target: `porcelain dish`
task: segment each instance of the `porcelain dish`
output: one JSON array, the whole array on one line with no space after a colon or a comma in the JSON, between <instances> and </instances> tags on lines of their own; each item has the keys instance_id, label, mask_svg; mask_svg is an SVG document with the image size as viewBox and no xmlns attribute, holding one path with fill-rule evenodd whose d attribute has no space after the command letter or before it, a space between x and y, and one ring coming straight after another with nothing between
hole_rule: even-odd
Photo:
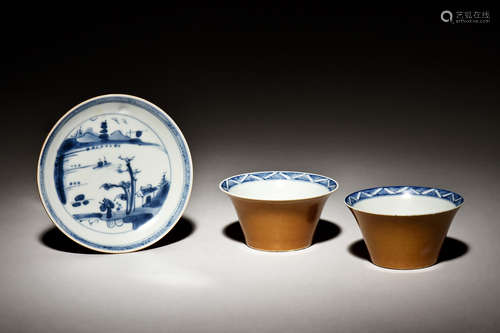
<instances>
[{"instance_id":1,"label":"porcelain dish","mask_svg":"<svg viewBox=\"0 0 500 333\"><path fill-rule=\"evenodd\" d=\"M41 200L50 218L63 233L76 242L91 249L103 252L129 252L149 246L160 239L172 229L184 212L190 196L193 176L192 162L188 146L180 130L172 119L158 107L143 99L128 95L114 94L92 98L74 107L59 120L50 132L42 148L38 162L37 180Z\"/></svg>"}]
</instances>

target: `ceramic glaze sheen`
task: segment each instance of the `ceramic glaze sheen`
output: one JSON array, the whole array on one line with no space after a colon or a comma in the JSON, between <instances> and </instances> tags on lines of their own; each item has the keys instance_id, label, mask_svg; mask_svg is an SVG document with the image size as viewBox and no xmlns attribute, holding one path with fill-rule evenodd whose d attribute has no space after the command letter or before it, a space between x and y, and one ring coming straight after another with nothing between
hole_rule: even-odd
<instances>
[{"instance_id":1,"label":"ceramic glaze sheen","mask_svg":"<svg viewBox=\"0 0 500 333\"><path fill-rule=\"evenodd\" d=\"M291 201L274 201L252 200L243 199L235 197L230 197L235 208L248 246L255 249L270 251L284 251L297 250L309 247L311 245L313 236L323 208L328 196L319 197L319 198Z\"/></svg>"}]
</instances>

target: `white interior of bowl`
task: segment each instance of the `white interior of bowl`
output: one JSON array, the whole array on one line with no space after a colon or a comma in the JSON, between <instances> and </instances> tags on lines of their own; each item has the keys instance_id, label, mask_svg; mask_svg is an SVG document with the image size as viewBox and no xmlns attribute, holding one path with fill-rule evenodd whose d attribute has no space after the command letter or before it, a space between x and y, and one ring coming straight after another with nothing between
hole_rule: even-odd
<instances>
[{"instance_id":1,"label":"white interior of bowl","mask_svg":"<svg viewBox=\"0 0 500 333\"><path fill-rule=\"evenodd\" d=\"M239 184L231 188L228 192L229 194L250 199L261 200L297 200L311 198L324 195L330 192L326 187L315 183L300 181L278 179L280 180L270 180L256 181Z\"/></svg>"},{"instance_id":2,"label":"white interior of bowl","mask_svg":"<svg viewBox=\"0 0 500 333\"><path fill-rule=\"evenodd\" d=\"M447 211L456 208L454 204L447 200L434 197L412 195L410 194L404 194L398 195L383 196L362 200L353 205L352 207L357 210L373 214L388 215L395 215L404 216L415 215L434 214Z\"/></svg>"}]
</instances>

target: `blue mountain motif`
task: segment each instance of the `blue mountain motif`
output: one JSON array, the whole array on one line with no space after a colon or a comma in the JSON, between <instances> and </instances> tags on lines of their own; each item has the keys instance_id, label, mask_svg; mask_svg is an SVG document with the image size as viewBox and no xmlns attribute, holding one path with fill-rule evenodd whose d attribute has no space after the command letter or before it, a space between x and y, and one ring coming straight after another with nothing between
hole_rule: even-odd
<instances>
[{"instance_id":1,"label":"blue mountain motif","mask_svg":"<svg viewBox=\"0 0 500 333\"><path fill-rule=\"evenodd\" d=\"M59 148L57 154L54 171L54 175L56 190L61 203L66 204L67 200L64 189L64 158L71 152L82 150L86 150L108 144L116 145L123 144L158 146L157 144L153 143L145 142L138 138L132 138L129 136L125 135L119 130L114 131L111 135L108 135L107 130L107 122L103 120L101 127L102 128L100 134L95 133L91 129L84 133L77 131L76 135L73 137L65 139Z\"/></svg>"}]
</instances>

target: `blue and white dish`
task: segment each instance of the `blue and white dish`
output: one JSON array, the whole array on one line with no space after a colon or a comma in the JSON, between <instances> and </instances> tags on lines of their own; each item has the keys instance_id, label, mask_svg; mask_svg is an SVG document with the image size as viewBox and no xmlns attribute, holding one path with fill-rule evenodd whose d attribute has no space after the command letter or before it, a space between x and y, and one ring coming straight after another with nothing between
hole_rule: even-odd
<instances>
[{"instance_id":1,"label":"blue and white dish","mask_svg":"<svg viewBox=\"0 0 500 333\"><path fill-rule=\"evenodd\" d=\"M96 97L77 105L62 117L50 132L41 150L38 166L37 181L42 202L50 218L61 231L74 241L84 246L98 251L114 253L134 251L148 246L160 239L171 230L182 215L190 197L193 175L191 158L188 146L180 130L171 118L158 107L143 99L128 95L115 94Z\"/></svg>"},{"instance_id":2,"label":"blue and white dish","mask_svg":"<svg viewBox=\"0 0 500 333\"><path fill-rule=\"evenodd\" d=\"M256 200L273 200L277 201L286 200L300 200L313 198L331 194L338 189L338 183L331 178L316 174L306 172L286 171L261 171L241 174L230 177L221 181L219 188L224 192L232 196Z\"/></svg>"},{"instance_id":3,"label":"blue and white dish","mask_svg":"<svg viewBox=\"0 0 500 333\"><path fill-rule=\"evenodd\" d=\"M386 186L365 189L357 191L346 196L345 203L348 207L358 210L374 214L393 215L403 216L412 215L434 214L446 211L460 207L464 201L462 196L454 192L438 188L418 186Z\"/></svg>"}]
</instances>

